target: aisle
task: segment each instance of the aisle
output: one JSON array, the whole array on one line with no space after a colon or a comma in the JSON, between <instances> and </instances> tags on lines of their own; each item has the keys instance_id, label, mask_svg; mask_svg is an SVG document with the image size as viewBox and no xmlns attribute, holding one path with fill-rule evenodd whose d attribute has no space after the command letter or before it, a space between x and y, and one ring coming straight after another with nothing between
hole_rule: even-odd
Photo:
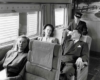
<instances>
[{"instance_id":1,"label":"aisle","mask_svg":"<svg viewBox=\"0 0 100 80\"><path fill-rule=\"evenodd\" d=\"M100 80L100 58L92 57L90 57L90 63L89 68L88 79L86 80Z\"/></svg>"}]
</instances>

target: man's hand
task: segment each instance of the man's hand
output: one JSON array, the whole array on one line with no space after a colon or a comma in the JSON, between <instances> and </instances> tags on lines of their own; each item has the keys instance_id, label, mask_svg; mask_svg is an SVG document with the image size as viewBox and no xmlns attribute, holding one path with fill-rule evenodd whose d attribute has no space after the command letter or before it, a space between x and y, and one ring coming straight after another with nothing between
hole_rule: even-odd
<instances>
[{"instance_id":1,"label":"man's hand","mask_svg":"<svg viewBox=\"0 0 100 80\"><path fill-rule=\"evenodd\" d=\"M72 31L68 31L67 37L68 35L69 37L72 33Z\"/></svg>"},{"instance_id":2,"label":"man's hand","mask_svg":"<svg viewBox=\"0 0 100 80\"><path fill-rule=\"evenodd\" d=\"M84 66L84 64L81 57L79 57L76 61L76 63L75 63L78 68L82 69Z\"/></svg>"}]
</instances>

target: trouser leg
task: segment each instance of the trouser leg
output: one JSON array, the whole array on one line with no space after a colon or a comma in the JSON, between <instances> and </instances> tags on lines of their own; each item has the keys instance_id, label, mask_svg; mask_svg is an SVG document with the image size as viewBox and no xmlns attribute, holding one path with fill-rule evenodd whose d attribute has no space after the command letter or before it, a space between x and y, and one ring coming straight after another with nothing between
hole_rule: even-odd
<instances>
[{"instance_id":1,"label":"trouser leg","mask_svg":"<svg viewBox=\"0 0 100 80\"><path fill-rule=\"evenodd\" d=\"M72 80L73 77L71 77L75 75L75 68L72 64L72 66L68 65L64 66L63 64L63 69L60 70L62 70L62 74L60 74L60 80Z\"/></svg>"}]
</instances>

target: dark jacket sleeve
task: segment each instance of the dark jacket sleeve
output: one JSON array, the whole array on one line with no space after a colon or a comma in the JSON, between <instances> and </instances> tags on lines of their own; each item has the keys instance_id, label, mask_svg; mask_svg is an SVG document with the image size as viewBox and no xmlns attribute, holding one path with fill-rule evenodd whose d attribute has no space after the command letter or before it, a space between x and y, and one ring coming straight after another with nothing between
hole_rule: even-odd
<instances>
[{"instance_id":1,"label":"dark jacket sleeve","mask_svg":"<svg viewBox=\"0 0 100 80\"><path fill-rule=\"evenodd\" d=\"M25 71L25 65L21 71L18 76L13 77L9 77L9 80L24 80L24 77L25 73L24 75Z\"/></svg>"},{"instance_id":2,"label":"dark jacket sleeve","mask_svg":"<svg viewBox=\"0 0 100 80\"><path fill-rule=\"evenodd\" d=\"M83 62L88 62L89 57L89 53L88 44L86 43L84 43L83 46L81 57L82 57Z\"/></svg>"}]
</instances>

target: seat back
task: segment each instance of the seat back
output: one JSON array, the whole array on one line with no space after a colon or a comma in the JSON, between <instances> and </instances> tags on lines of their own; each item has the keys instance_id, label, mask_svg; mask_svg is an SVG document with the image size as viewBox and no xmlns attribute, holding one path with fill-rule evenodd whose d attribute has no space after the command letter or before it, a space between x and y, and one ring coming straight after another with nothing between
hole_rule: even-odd
<instances>
[{"instance_id":1,"label":"seat back","mask_svg":"<svg viewBox=\"0 0 100 80\"><path fill-rule=\"evenodd\" d=\"M60 45L59 45L52 43L48 43L35 40L33 41L31 41L30 44L30 51L29 51L27 60L28 60L26 64L25 80L57 80L59 79L60 69L60 62L59 57L61 54L60 49ZM49 54L49 58L48 56L47 54ZM53 54L53 56L50 55ZM44 65L47 64L49 65ZM53 60L50 60L51 59Z\"/></svg>"},{"instance_id":2,"label":"seat back","mask_svg":"<svg viewBox=\"0 0 100 80\"><path fill-rule=\"evenodd\" d=\"M54 37L55 37L59 40L59 44L62 45L63 41L64 29L66 28L56 28L55 30Z\"/></svg>"},{"instance_id":3,"label":"seat back","mask_svg":"<svg viewBox=\"0 0 100 80\"><path fill-rule=\"evenodd\" d=\"M83 35L81 38L81 40L87 43L89 48L90 51L92 39L89 35Z\"/></svg>"}]
</instances>

